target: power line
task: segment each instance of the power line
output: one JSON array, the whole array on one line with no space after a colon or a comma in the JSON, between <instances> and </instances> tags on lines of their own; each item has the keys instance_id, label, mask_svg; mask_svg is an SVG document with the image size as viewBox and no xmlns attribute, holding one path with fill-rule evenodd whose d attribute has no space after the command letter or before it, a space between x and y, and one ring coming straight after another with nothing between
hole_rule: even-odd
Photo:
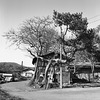
<instances>
[{"instance_id":1,"label":"power line","mask_svg":"<svg viewBox=\"0 0 100 100\"><path fill-rule=\"evenodd\" d=\"M90 22L89 23L89 24L99 21L100 19Z\"/></svg>"},{"instance_id":2,"label":"power line","mask_svg":"<svg viewBox=\"0 0 100 100\"><path fill-rule=\"evenodd\" d=\"M90 20L100 16L100 14L97 15L92 17L91 17L87 20Z\"/></svg>"}]
</instances>

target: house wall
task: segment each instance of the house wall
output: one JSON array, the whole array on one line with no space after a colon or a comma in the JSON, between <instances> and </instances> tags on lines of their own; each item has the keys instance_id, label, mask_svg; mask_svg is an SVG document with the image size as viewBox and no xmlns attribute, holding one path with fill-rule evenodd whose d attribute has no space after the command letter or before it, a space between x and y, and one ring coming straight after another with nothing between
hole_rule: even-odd
<instances>
[{"instance_id":1,"label":"house wall","mask_svg":"<svg viewBox=\"0 0 100 100\"><path fill-rule=\"evenodd\" d=\"M32 77L34 75L34 71L30 70L31 71L26 71L22 73L21 72L21 76L28 77Z\"/></svg>"}]
</instances>

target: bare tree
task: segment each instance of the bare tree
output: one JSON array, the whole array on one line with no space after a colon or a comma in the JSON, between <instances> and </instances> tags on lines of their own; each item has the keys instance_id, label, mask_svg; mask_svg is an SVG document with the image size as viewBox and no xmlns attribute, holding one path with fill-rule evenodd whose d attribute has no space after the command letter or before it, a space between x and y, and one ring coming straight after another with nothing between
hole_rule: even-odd
<instances>
[{"instance_id":1,"label":"bare tree","mask_svg":"<svg viewBox=\"0 0 100 100\"><path fill-rule=\"evenodd\" d=\"M38 17L34 17L34 18L27 20L25 22L24 21L22 25L18 30L18 31L13 30L13 29L8 32L3 36L6 37L9 42L11 42L12 45L16 45L19 49L23 49L26 50L33 58L33 56L38 58L40 56L46 54L50 52L56 51L59 46L56 40L58 36L57 32L53 27L53 21L49 18L51 17L46 17L42 18ZM33 85L36 75L38 67L38 60L35 67L35 75L34 75L29 83L29 85Z\"/></svg>"},{"instance_id":2,"label":"bare tree","mask_svg":"<svg viewBox=\"0 0 100 100\"><path fill-rule=\"evenodd\" d=\"M10 41L13 46L13 44L17 45L17 47L22 49L22 48L26 50L33 56L35 56L36 54L36 56L45 54L49 52L53 49L52 47L52 45L53 47L56 42L56 36L57 38L56 34L57 36L55 29L53 27L53 23L49 16L43 18L37 17L35 17L31 19L25 21L25 23L24 21L22 25L17 31L13 30L13 29L6 33L4 36L5 37Z\"/></svg>"}]
</instances>

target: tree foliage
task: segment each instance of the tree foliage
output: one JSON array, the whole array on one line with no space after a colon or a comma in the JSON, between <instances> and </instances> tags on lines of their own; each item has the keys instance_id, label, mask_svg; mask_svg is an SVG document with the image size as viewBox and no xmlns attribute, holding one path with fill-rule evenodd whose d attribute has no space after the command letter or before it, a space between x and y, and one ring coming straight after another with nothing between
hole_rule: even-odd
<instances>
[{"instance_id":1,"label":"tree foliage","mask_svg":"<svg viewBox=\"0 0 100 100\"><path fill-rule=\"evenodd\" d=\"M77 48L78 50L80 46L81 47L83 43L81 43L83 42L78 40L81 40L81 35L84 31L85 33L87 29L87 25L88 23L86 18L82 18L82 13L78 13L70 14L69 12L67 13L60 13L56 11L54 11L53 16L53 20L54 18L55 25L59 27L62 35L60 38L60 41L63 41L60 43L63 43L63 50L66 55L68 51L68 49L67 51L65 50L67 45L67 48L70 47L71 50L70 51L74 53L76 50ZM66 35L67 37L71 31L71 35L74 35L74 38L68 39L66 39Z\"/></svg>"},{"instance_id":2,"label":"tree foliage","mask_svg":"<svg viewBox=\"0 0 100 100\"><path fill-rule=\"evenodd\" d=\"M82 13L73 13L71 14L70 12L66 13L60 13L54 10L53 15L53 21L48 17L41 18L39 17L35 17L31 19L25 21L22 25L18 30L19 31L11 30L4 35L12 44L15 44L20 48L24 47L32 56L37 55L43 55L53 51L55 52L59 51L59 43L62 44L63 52L66 56L74 57L76 52L82 52L80 51L87 53L84 55L88 55L87 57L96 59L96 61L99 57L100 47L100 36L97 34L95 33L98 33L100 29L100 26L99 26L95 29L87 29L88 25L88 23L87 18L83 18ZM60 30L60 34L57 32L53 26L53 23Z\"/></svg>"},{"instance_id":3,"label":"tree foliage","mask_svg":"<svg viewBox=\"0 0 100 100\"><path fill-rule=\"evenodd\" d=\"M82 13L76 13L72 14L68 12L69 13L60 13L56 11L54 11L53 15L53 19L55 23L56 26L59 27L61 34L59 37L60 44L61 42L63 45L63 51L65 54L66 55L70 53L72 58L73 57L74 57L76 52L82 51L83 52L84 50L83 56L85 52L85 55L87 55L86 57L90 59L91 60L95 59L96 61L97 57L98 54L95 53L98 53L96 44L97 44L97 38L96 38L97 36L94 29L87 29L88 24L87 19L88 18L83 18ZM73 37L71 38L66 38L66 36L70 35L70 32Z\"/></svg>"}]
</instances>

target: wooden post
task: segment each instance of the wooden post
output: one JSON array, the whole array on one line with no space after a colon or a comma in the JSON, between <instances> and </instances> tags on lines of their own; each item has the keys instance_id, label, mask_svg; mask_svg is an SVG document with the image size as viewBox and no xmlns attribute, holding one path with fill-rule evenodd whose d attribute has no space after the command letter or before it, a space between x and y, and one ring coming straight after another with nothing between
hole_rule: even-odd
<instances>
[{"instance_id":1,"label":"wooden post","mask_svg":"<svg viewBox=\"0 0 100 100\"><path fill-rule=\"evenodd\" d=\"M88 80L90 83L90 73L88 73Z\"/></svg>"},{"instance_id":2,"label":"wooden post","mask_svg":"<svg viewBox=\"0 0 100 100\"><path fill-rule=\"evenodd\" d=\"M60 65L60 87L62 90L62 67Z\"/></svg>"},{"instance_id":3,"label":"wooden post","mask_svg":"<svg viewBox=\"0 0 100 100\"><path fill-rule=\"evenodd\" d=\"M74 74L76 71L76 57L75 55L74 67Z\"/></svg>"},{"instance_id":4,"label":"wooden post","mask_svg":"<svg viewBox=\"0 0 100 100\"><path fill-rule=\"evenodd\" d=\"M71 72L69 70L69 84L71 84Z\"/></svg>"},{"instance_id":5,"label":"wooden post","mask_svg":"<svg viewBox=\"0 0 100 100\"><path fill-rule=\"evenodd\" d=\"M60 87L62 90L62 83L63 85L62 80L62 65L61 63L60 70ZM60 60L62 60L62 41L61 41L60 48ZM61 39L63 38L62 26L61 28L60 26L61 32Z\"/></svg>"},{"instance_id":6,"label":"wooden post","mask_svg":"<svg viewBox=\"0 0 100 100\"><path fill-rule=\"evenodd\" d=\"M92 64L92 71L93 81L94 79L94 61Z\"/></svg>"}]
</instances>

